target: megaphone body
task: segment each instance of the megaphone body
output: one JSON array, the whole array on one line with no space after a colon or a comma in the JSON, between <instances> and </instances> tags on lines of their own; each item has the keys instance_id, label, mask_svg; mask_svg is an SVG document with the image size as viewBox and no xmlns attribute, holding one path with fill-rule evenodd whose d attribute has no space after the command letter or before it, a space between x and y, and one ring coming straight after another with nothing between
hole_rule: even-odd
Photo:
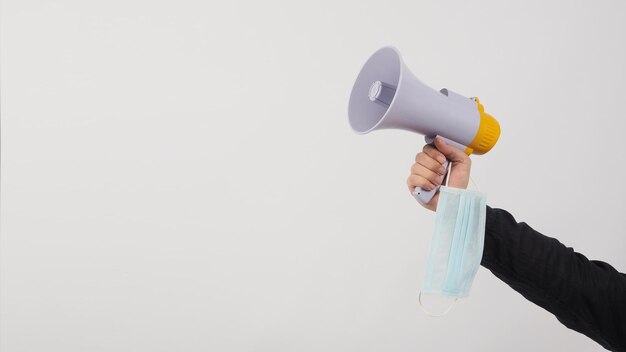
<instances>
[{"instance_id":1,"label":"megaphone body","mask_svg":"<svg viewBox=\"0 0 626 352\"><path fill-rule=\"evenodd\" d=\"M350 125L356 133L365 134L377 129L402 129L425 135L427 143L432 143L437 136L467 154L485 154L496 144L500 134L500 127L496 119L484 112L484 107L477 98L468 98L447 89L437 91L422 83L405 65L398 50L392 47L384 47L373 54L364 65L357 78L350 97L348 113ZM430 191L415 189L414 196L422 203L428 203L438 191L438 187ZM447 161L443 166L448 167Z\"/></svg>"}]
</instances>

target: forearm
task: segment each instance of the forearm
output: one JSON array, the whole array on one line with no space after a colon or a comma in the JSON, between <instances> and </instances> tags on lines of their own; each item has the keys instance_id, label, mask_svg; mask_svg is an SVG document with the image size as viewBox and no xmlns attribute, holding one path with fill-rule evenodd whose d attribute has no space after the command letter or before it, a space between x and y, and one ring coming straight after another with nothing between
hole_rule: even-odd
<instances>
[{"instance_id":1,"label":"forearm","mask_svg":"<svg viewBox=\"0 0 626 352\"><path fill-rule=\"evenodd\" d=\"M626 276L618 272L608 264L589 260L581 254L574 252L572 248L568 248L555 239L542 235L524 223L517 223L511 214L503 210L487 207L487 215L484 252L481 264L499 278L528 299L554 314L563 324L590 337L607 348L618 350L626 348Z\"/></svg>"}]
</instances>

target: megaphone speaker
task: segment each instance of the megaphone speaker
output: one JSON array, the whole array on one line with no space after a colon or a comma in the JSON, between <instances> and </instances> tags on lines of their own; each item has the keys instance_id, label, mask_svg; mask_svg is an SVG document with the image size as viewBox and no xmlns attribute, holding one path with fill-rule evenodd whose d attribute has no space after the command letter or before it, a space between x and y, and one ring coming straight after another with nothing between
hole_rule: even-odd
<instances>
[{"instance_id":1,"label":"megaphone speaker","mask_svg":"<svg viewBox=\"0 0 626 352\"><path fill-rule=\"evenodd\" d=\"M492 149L500 135L500 126L496 119L484 112L484 107L477 98L468 98L447 89L436 91L423 83L406 67L398 50L393 47L385 47L375 52L367 61L361 70L354 84L349 101L348 116L351 127L358 135L381 129L401 129L425 135L427 143L432 143L437 136L467 154L483 154ZM413 194L422 204L428 203L438 191L438 187L430 191L417 188ZM448 168L448 161L443 165Z\"/></svg>"}]
</instances>

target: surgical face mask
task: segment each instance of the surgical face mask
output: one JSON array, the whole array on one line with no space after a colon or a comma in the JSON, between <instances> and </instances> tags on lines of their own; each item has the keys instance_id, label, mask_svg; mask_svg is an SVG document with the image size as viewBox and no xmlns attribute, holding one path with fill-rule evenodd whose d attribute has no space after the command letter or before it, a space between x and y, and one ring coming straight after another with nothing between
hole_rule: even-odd
<instances>
[{"instance_id":1,"label":"surgical face mask","mask_svg":"<svg viewBox=\"0 0 626 352\"><path fill-rule=\"evenodd\" d=\"M426 310L422 303L422 294L439 295L454 298L455 303L458 298L468 297L469 293L482 258L486 216L486 197L478 192L442 186L440 192L435 219L434 232L430 245L424 280L419 299L421 307L429 316L443 316L452 308L452 304L443 314L436 315Z\"/></svg>"}]
</instances>

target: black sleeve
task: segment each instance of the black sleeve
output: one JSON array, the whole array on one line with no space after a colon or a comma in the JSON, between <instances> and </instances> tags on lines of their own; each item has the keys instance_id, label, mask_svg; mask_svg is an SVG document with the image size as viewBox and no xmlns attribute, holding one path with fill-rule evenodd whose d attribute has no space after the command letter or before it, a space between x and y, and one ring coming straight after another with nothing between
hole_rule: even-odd
<instances>
[{"instance_id":1,"label":"black sleeve","mask_svg":"<svg viewBox=\"0 0 626 352\"><path fill-rule=\"evenodd\" d=\"M543 235L524 223L517 223L513 216L504 210L487 207L484 251L481 264L499 278L526 298L555 315L558 320L569 328L584 334L599 343L607 349L617 351L626 351L626 276L605 262L589 260L584 256L565 246L555 239Z\"/></svg>"}]
</instances>

